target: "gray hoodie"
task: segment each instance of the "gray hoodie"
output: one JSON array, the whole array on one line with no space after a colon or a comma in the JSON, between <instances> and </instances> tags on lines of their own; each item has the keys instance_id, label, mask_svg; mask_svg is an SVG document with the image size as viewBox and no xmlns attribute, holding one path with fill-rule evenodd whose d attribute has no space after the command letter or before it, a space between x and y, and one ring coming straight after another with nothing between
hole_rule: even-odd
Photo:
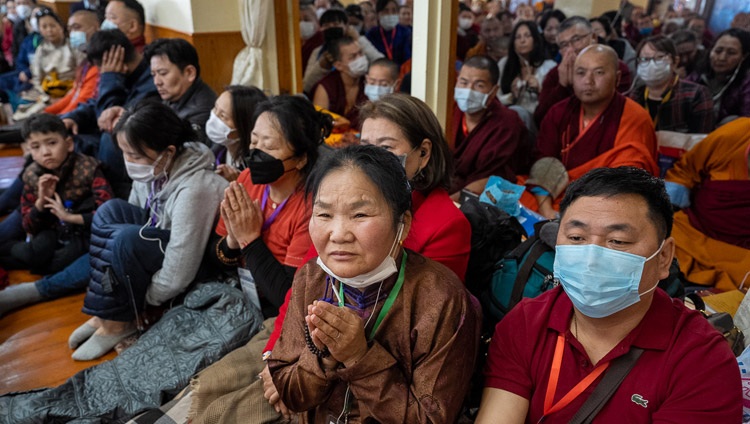
<instances>
[{"instance_id":1,"label":"gray hoodie","mask_svg":"<svg viewBox=\"0 0 750 424\"><path fill-rule=\"evenodd\" d=\"M183 152L177 157L169 175L169 180L156 195L151 208L155 206L158 219L156 227L171 231L169 243L166 248L162 268L154 274L146 296L148 304L159 305L181 293L193 281L198 270L210 235L214 225L219 206L228 183L225 179L214 173L213 168L215 158L209 148L200 143L190 142L185 144ZM133 182L129 203L143 207L146 203L151 189L151 184Z\"/></svg>"}]
</instances>

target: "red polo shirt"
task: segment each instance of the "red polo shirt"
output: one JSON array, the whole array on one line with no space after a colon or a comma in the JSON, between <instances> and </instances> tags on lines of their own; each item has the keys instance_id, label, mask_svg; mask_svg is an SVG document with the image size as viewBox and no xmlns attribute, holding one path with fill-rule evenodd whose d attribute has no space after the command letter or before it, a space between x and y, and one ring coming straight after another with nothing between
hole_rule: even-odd
<instances>
[{"instance_id":1,"label":"red polo shirt","mask_svg":"<svg viewBox=\"0 0 750 424\"><path fill-rule=\"evenodd\" d=\"M623 382L594 420L598 423L740 423L742 415L742 390L738 365L726 341L699 313L687 309L680 301L669 298L661 289L657 289L650 308L639 325L601 360L608 361L623 355L634 345L645 350ZM543 414L545 396L558 334L564 333L566 340L558 386L554 398L555 403L592 371L593 367L584 349L568 329L572 313L572 303L560 287L533 299L526 299L514 308L496 327L488 355L485 386L506 390L531 401L526 423L537 423ZM544 423L568 423L601 380L602 376L565 408L548 416Z\"/></svg>"}]
</instances>

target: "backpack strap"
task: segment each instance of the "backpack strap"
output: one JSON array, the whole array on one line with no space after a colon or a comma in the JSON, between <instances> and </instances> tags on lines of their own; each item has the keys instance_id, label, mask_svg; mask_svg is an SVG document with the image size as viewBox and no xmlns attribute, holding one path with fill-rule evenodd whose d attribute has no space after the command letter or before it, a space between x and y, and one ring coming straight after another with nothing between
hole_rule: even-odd
<instances>
[{"instance_id":1,"label":"backpack strap","mask_svg":"<svg viewBox=\"0 0 750 424\"><path fill-rule=\"evenodd\" d=\"M541 240L536 239L533 243L531 248L527 256L521 259L523 263L518 272L515 280L512 293L509 301L508 310L512 309L517 304L521 301L526 284L533 268L536 262L549 248Z\"/></svg>"},{"instance_id":2,"label":"backpack strap","mask_svg":"<svg viewBox=\"0 0 750 424\"><path fill-rule=\"evenodd\" d=\"M595 417L608 401L626 377L643 352L642 348L631 347L630 351L624 355L614 360L602 379L589 397L568 424L588 424L592 422Z\"/></svg>"}]
</instances>

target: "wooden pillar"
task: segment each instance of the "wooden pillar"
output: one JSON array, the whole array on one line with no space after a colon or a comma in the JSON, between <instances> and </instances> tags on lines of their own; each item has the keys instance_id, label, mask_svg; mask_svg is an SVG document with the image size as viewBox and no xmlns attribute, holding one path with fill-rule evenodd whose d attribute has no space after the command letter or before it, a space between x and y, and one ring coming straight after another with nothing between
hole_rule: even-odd
<instances>
[{"instance_id":1,"label":"wooden pillar","mask_svg":"<svg viewBox=\"0 0 750 424\"><path fill-rule=\"evenodd\" d=\"M455 65L456 35L458 8L458 3L454 0L415 0L413 10L412 73L411 95L421 99L431 107L447 134L451 134L451 116L453 101L453 89L456 77ZM453 140L448 140L451 145Z\"/></svg>"},{"instance_id":2,"label":"wooden pillar","mask_svg":"<svg viewBox=\"0 0 750 424\"><path fill-rule=\"evenodd\" d=\"M273 22L269 25L267 34L268 46L275 44L275 58L272 54L263 58L275 63L269 63L269 68L272 74L268 76L272 81L277 79L277 83L272 85L272 91L276 94L294 94L302 92L301 41L299 30L299 0L294 0L274 0Z\"/></svg>"}]
</instances>

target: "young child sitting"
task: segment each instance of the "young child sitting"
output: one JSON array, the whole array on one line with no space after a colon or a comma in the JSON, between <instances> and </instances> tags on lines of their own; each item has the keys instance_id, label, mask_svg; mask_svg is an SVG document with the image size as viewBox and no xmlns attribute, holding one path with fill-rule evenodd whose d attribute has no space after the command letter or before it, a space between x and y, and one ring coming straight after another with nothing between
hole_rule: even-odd
<instances>
[{"instance_id":1,"label":"young child sitting","mask_svg":"<svg viewBox=\"0 0 750 424\"><path fill-rule=\"evenodd\" d=\"M34 161L25 170L22 177L24 184L21 206L23 231L28 235L26 240L0 240L0 266L10 269L29 268L33 273L44 274L58 272L88 251L90 225L95 209L113 196L112 191L100 168L100 163L93 158L73 152L74 148L73 141L60 117L48 114L39 114L28 119L22 126L22 135Z\"/></svg>"},{"instance_id":2,"label":"young child sitting","mask_svg":"<svg viewBox=\"0 0 750 424\"><path fill-rule=\"evenodd\" d=\"M65 25L51 9L42 6L34 16L37 20L40 33L44 39L37 49L31 64L32 78L31 82L35 89L43 92L54 98L63 97L72 86L75 78L75 74L79 63L83 61L84 55L80 50L71 48L65 29Z\"/></svg>"},{"instance_id":3,"label":"young child sitting","mask_svg":"<svg viewBox=\"0 0 750 424\"><path fill-rule=\"evenodd\" d=\"M42 41L36 49L30 64L31 78L31 88L19 94L24 100L33 102L19 104L14 120L21 120L41 110L54 99L61 98L70 90L73 85L78 65L83 61L85 57L83 52L70 46L65 30L65 26L58 16L50 9L45 7L39 7L33 17L39 32L43 36ZM11 104L16 100L13 93L9 93Z\"/></svg>"}]
</instances>

